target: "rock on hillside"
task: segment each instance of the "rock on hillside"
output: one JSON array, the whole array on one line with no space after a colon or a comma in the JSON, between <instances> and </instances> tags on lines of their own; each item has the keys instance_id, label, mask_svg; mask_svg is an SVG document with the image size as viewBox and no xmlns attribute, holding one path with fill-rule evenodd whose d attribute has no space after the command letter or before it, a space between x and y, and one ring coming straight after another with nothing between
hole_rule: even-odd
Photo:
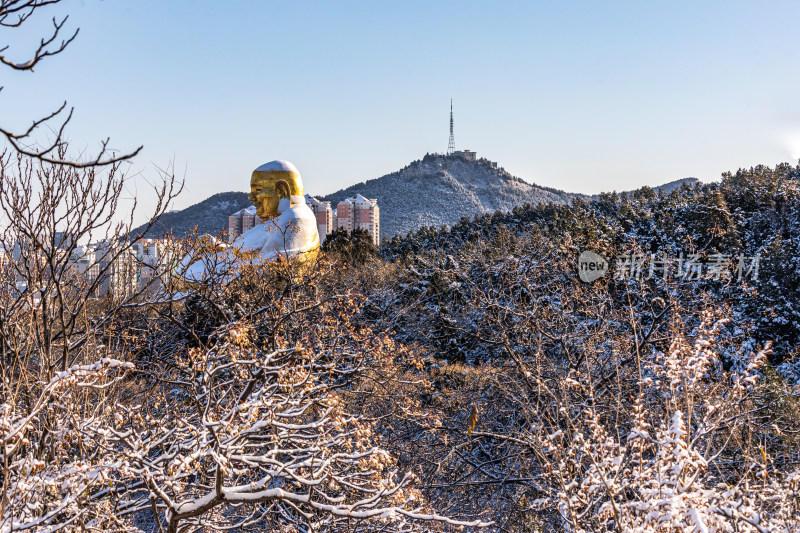
<instances>
[{"instance_id":1,"label":"rock on hillside","mask_svg":"<svg viewBox=\"0 0 800 533\"><path fill-rule=\"evenodd\" d=\"M239 192L226 192L216 194L201 202L180 211L166 213L148 233L146 237L157 237L171 232L177 236L189 235L196 230L200 234L208 233L214 235L227 228L228 216L233 213L251 204L247 193ZM143 231L144 225L134 230L131 234L135 235Z\"/></svg>"},{"instance_id":2,"label":"rock on hillside","mask_svg":"<svg viewBox=\"0 0 800 533\"><path fill-rule=\"evenodd\" d=\"M489 160L466 161L458 157L435 155L427 155L421 160L415 161L399 171L349 187L324 197L335 206L338 202L357 193L379 201L382 237L391 237L396 234L404 235L423 226L453 225L462 218L501 210L506 211L523 204L545 202L568 203L576 195L557 190L533 185L513 176L500 167L496 167Z\"/></svg>"}]
</instances>

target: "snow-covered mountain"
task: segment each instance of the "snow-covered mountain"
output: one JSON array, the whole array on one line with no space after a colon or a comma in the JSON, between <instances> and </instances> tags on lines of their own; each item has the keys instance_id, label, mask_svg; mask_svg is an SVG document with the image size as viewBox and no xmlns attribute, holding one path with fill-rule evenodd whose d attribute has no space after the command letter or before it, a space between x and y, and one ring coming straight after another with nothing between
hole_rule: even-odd
<instances>
[{"instance_id":1,"label":"snow-covered mountain","mask_svg":"<svg viewBox=\"0 0 800 533\"><path fill-rule=\"evenodd\" d=\"M501 210L506 211L523 204L544 202L565 203L570 201L575 195L556 190L533 185L511 175L502 168L487 160L467 161L457 156L427 155L421 160L414 161L399 171L355 185L323 197L334 204L358 192L368 198L376 198L380 209L381 237L391 237L396 234L404 235L423 226L451 225L463 218Z\"/></svg>"},{"instance_id":2,"label":"snow-covered mountain","mask_svg":"<svg viewBox=\"0 0 800 533\"><path fill-rule=\"evenodd\" d=\"M377 199L380 209L381 237L391 237L397 234L404 235L425 226L451 226L463 218L498 211L507 211L527 203L568 203L578 195L529 183L510 174L497 164L484 159L469 161L457 156L429 155L397 171L369 181L356 184L323 197L335 207L338 202L355 194ZM216 234L227 227L227 216L250 205L245 192L227 192L217 194L184 210L166 214L148 236L157 236L171 231L178 236L194 232ZM667 192L685 182L697 182L693 177L660 186Z\"/></svg>"}]
</instances>

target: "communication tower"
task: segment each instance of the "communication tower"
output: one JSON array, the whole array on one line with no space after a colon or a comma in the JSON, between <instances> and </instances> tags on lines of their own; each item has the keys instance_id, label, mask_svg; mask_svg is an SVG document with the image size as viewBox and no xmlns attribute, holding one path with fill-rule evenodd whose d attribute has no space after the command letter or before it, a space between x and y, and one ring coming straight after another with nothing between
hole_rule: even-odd
<instances>
[{"instance_id":1,"label":"communication tower","mask_svg":"<svg viewBox=\"0 0 800 533\"><path fill-rule=\"evenodd\" d=\"M452 155L455 151L454 135L453 128L453 104L451 98L450 122L450 130L449 141L447 151L447 155Z\"/></svg>"}]
</instances>

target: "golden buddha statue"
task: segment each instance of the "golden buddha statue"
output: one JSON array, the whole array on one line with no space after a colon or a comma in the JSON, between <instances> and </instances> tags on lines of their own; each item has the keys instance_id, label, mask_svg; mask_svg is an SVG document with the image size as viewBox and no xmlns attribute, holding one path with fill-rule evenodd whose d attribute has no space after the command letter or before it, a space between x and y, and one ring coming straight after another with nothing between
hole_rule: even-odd
<instances>
[{"instance_id":1,"label":"golden buddha statue","mask_svg":"<svg viewBox=\"0 0 800 533\"><path fill-rule=\"evenodd\" d=\"M255 263L260 263L282 259L294 259L302 263L314 259L319 252L320 242L315 214L306 204L301 176L295 167L287 161L273 161L260 166L252 173L250 199L256 207L256 214L263 221L241 235L229 246L213 241L216 248L187 255L182 262L182 275L189 284L204 280L207 276L224 271L238 259L245 258Z\"/></svg>"},{"instance_id":2,"label":"golden buddha statue","mask_svg":"<svg viewBox=\"0 0 800 533\"><path fill-rule=\"evenodd\" d=\"M306 204L301 176L295 167L290 162L277 160L267 163L254 170L251 177L251 191L249 198L256 206L256 213L263 223L257 225L240 236L232 243L234 247L255 252L260 258L268 260L280 257L288 258L309 259L316 257L320 246L320 242L315 214Z\"/></svg>"}]
</instances>

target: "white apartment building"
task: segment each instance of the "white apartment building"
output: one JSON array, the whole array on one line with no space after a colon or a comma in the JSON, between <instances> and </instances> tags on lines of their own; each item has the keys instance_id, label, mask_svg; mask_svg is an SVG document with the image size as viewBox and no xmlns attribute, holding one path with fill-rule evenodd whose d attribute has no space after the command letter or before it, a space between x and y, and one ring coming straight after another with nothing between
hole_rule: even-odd
<instances>
[{"instance_id":1,"label":"white apartment building","mask_svg":"<svg viewBox=\"0 0 800 533\"><path fill-rule=\"evenodd\" d=\"M121 300L133 296L138 290L138 264L135 253L132 249L121 244L106 241L95 245L96 261L99 265L101 281L100 288L100 294L110 294L114 298Z\"/></svg>"},{"instance_id":2,"label":"white apartment building","mask_svg":"<svg viewBox=\"0 0 800 533\"><path fill-rule=\"evenodd\" d=\"M97 252L94 247L79 245L74 248L70 260L71 264L74 265L78 272L86 281L91 282L98 278L100 271L100 266L97 260Z\"/></svg>"},{"instance_id":3,"label":"white apartment building","mask_svg":"<svg viewBox=\"0 0 800 533\"><path fill-rule=\"evenodd\" d=\"M164 238L160 239L139 239L132 244L132 249L136 257L137 262L138 288L150 287L154 289L164 285L165 277L173 274L181 257L178 243L170 239Z\"/></svg>"}]
</instances>

